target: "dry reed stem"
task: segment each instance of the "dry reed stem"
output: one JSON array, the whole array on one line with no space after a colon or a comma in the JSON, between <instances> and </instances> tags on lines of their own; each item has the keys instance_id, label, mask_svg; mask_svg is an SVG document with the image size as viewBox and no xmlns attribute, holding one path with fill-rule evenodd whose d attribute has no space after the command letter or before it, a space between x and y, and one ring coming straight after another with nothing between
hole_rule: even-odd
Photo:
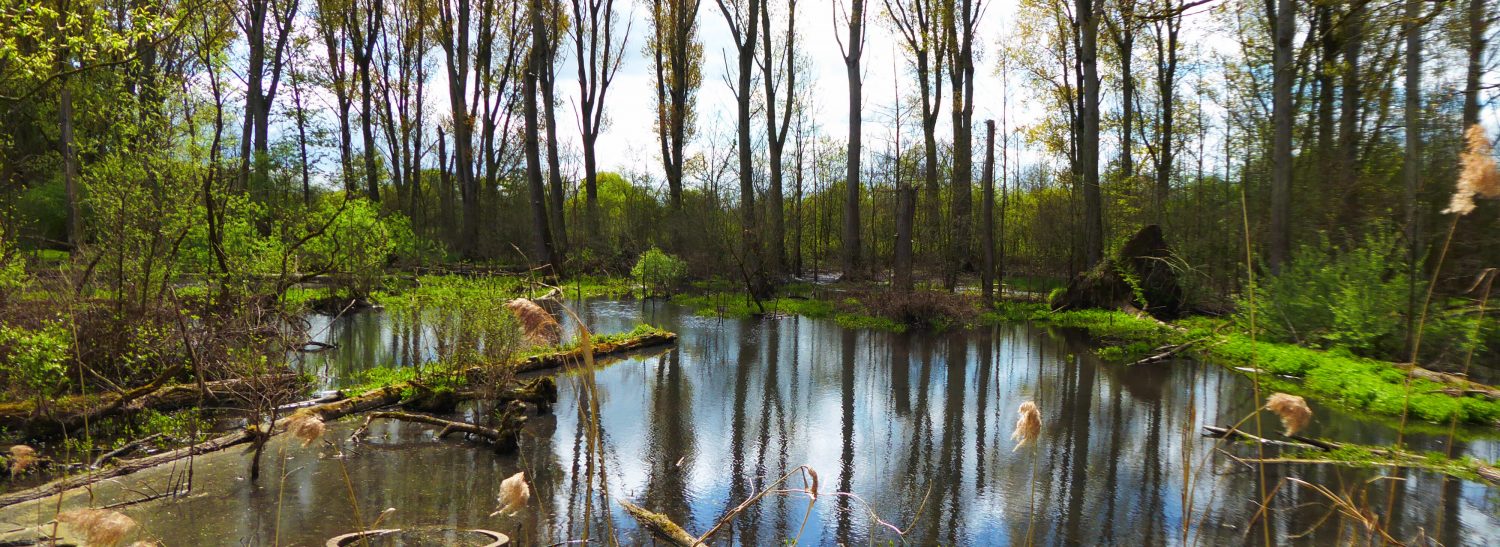
<instances>
[{"instance_id":1,"label":"dry reed stem","mask_svg":"<svg viewBox=\"0 0 1500 547\"><path fill-rule=\"evenodd\" d=\"M125 537L137 529L138 525L134 520L119 512L102 509L78 509L58 514L56 519L84 537L87 545L98 547L112 547L120 544Z\"/></svg>"},{"instance_id":2,"label":"dry reed stem","mask_svg":"<svg viewBox=\"0 0 1500 547\"><path fill-rule=\"evenodd\" d=\"M525 472L519 472L501 481L497 500L500 506L489 516L513 516L525 507L530 497L530 489L525 480Z\"/></svg>"},{"instance_id":3,"label":"dry reed stem","mask_svg":"<svg viewBox=\"0 0 1500 547\"><path fill-rule=\"evenodd\" d=\"M37 462L36 453L34 449L26 445L14 445L9 450L9 468L11 476L17 476L24 473Z\"/></svg>"},{"instance_id":4,"label":"dry reed stem","mask_svg":"<svg viewBox=\"0 0 1500 547\"><path fill-rule=\"evenodd\" d=\"M1312 412L1303 397L1278 392L1271 394L1264 407L1279 417L1285 429L1285 435L1290 436L1305 428L1312 418Z\"/></svg>"},{"instance_id":5,"label":"dry reed stem","mask_svg":"<svg viewBox=\"0 0 1500 547\"><path fill-rule=\"evenodd\" d=\"M1500 170L1493 155L1492 146L1482 127L1478 124L1473 124L1466 132L1467 149L1460 155L1461 171L1448 208L1442 212L1446 214L1467 215L1475 209L1475 197L1492 198L1500 197Z\"/></svg>"},{"instance_id":6,"label":"dry reed stem","mask_svg":"<svg viewBox=\"0 0 1500 547\"><path fill-rule=\"evenodd\" d=\"M1037 405L1031 401L1026 401L1021 404L1018 410L1019 414L1011 439L1018 442L1014 448L1013 452L1028 444L1036 441L1041 431L1041 418Z\"/></svg>"},{"instance_id":7,"label":"dry reed stem","mask_svg":"<svg viewBox=\"0 0 1500 547\"><path fill-rule=\"evenodd\" d=\"M517 298L509 301L505 305L517 318L521 323L522 329L526 337L536 344L557 344L562 336L560 326L554 317L534 301L524 298Z\"/></svg>"}]
</instances>

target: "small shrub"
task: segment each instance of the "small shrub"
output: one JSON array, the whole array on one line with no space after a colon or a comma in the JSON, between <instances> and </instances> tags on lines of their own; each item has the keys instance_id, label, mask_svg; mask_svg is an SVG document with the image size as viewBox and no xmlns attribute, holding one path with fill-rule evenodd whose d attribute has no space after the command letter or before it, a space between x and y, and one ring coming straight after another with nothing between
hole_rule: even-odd
<instances>
[{"instance_id":1,"label":"small shrub","mask_svg":"<svg viewBox=\"0 0 1500 547\"><path fill-rule=\"evenodd\" d=\"M71 345L69 333L60 322L49 322L39 329L29 329L0 324L0 376L4 377L7 385L25 390L25 395L43 398L53 394L66 380L66 363Z\"/></svg>"},{"instance_id":2,"label":"small shrub","mask_svg":"<svg viewBox=\"0 0 1500 547\"><path fill-rule=\"evenodd\" d=\"M687 273L687 262L653 247L641 254L631 271L632 276L640 281L645 296L670 296L682 282L685 278Z\"/></svg>"}]
</instances>

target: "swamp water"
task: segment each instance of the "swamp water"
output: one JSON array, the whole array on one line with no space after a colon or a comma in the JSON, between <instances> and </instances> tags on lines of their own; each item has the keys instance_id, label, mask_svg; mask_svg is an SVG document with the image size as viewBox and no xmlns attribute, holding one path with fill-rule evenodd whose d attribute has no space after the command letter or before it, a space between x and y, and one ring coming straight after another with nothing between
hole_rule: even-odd
<instances>
[{"instance_id":1,"label":"swamp water","mask_svg":"<svg viewBox=\"0 0 1500 547\"><path fill-rule=\"evenodd\" d=\"M522 545L545 545L588 537L591 543L649 544L651 540L614 500L623 499L665 514L696 535L787 471L805 463L817 472L819 498L810 506L806 493L773 494L743 512L713 542L753 545L801 543L1025 544L1029 528L1036 544L1261 544L1259 528L1246 535L1259 493L1254 469L1214 453L1200 426L1232 424L1255 407L1250 379L1216 366L1186 360L1133 367L1098 362L1081 336L1019 324L957 332L896 334L842 329L831 321L792 317L739 320L700 317L671 306L597 300L585 306L585 318L600 333L625 331L643 319L680 335L676 348L633 356L594 370L605 458L590 459L587 431L578 411L586 372L559 376L560 399L551 415L533 417L518 454L506 457L455 438L437 441L432 427L377 420L364 441L335 450L276 439L267 448L266 471L258 485L246 480L247 456L238 448L194 460L193 492L185 499L149 501L120 508L167 545L317 545L391 508L378 527L434 526L489 529L508 534ZM1425 534L1447 545L1500 544L1500 489L1423 472L1403 471L1400 481L1370 480L1395 471L1312 465L1266 466L1268 491L1287 475L1330 488L1382 513L1388 486L1395 483L1398 519L1391 534L1404 542ZM310 356L303 364L330 389L354 384L369 366L407 365L432 353L430 333L373 312L339 319L314 318L313 331L338 349ZM1269 518L1277 543L1328 544L1364 540L1363 530L1333 515L1328 498L1288 484L1277 490ZM129 502L160 491L187 466L184 460L69 493L62 508ZM1395 437L1390 425L1314 404L1310 435L1371 444L1389 443ZM524 470L533 488L531 503L519 515L491 517L500 480ZM1010 436L1021 401L1036 400L1044 422L1040 442L1014 451ZM56 512L54 497L0 510L0 526L45 522ZM1454 446L1455 452L1496 460L1500 446L1492 436ZM1444 449L1439 435L1414 434L1407 441L1418 451ZM362 419L331 423L325 439L344 441ZM591 472L607 479L590 490L584 479ZM1246 446L1223 447L1245 458L1255 452ZM1262 425L1268 433L1280 427L1268 413ZM781 487L804 488L796 476ZM360 509L351 509L351 487Z\"/></svg>"}]
</instances>

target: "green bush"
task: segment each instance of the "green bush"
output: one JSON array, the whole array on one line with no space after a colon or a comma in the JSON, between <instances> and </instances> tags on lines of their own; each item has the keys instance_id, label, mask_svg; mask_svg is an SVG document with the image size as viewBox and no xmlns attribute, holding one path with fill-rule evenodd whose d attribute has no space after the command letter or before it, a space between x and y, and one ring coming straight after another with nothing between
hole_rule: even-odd
<instances>
[{"instance_id":1,"label":"green bush","mask_svg":"<svg viewBox=\"0 0 1500 547\"><path fill-rule=\"evenodd\" d=\"M1240 303L1240 323L1248 325L1248 312L1253 305L1257 312L1257 331L1268 340L1301 343L1323 348L1343 347L1364 356L1392 357L1402 344L1409 285L1403 248L1393 231L1377 230L1356 247L1341 250L1324 237L1297 250L1279 274L1256 279L1254 302L1244 298Z\"/></svg>"},{"instance_id":2,"label":"green bush","mask_svg":"<svg viewBox=\"0 0 1500 547\"><path fill-rule=\"evenodd\" d=\"M685 261L664 252L655 246L642 253L631 271L632 276L640 281L644 293L648 296L670 296L682 282L685 278L687 273L687 265Z\"/></svg>"},{"instance_id":3,"label":"green bush","mask_svg":"<svg viewBox=\"0 0 1500 547\"><path fill-rule=\"evenodd\" d=\"M55 393L65 380L67 361L71 344L68 330L59 322L51 322L36 330L0 324L0 374L11 389L24 389L23 395L44 398Z\"/></svg>"}]
</instances>

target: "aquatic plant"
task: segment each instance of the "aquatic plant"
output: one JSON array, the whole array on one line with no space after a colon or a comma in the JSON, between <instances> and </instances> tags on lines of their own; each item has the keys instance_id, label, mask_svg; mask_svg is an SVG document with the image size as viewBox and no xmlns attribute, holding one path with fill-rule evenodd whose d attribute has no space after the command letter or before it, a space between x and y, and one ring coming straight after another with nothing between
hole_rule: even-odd
<instances>
[{"instance_id":1,"label":"aquatic plant","mask_svg":"<svg viewBox=\"0 0 1500 547\"><path fill-rule=\"evenodd\" d=\"M1493 156L1492 146L1481 125L1475 123L1467 131L1465 136L1467 143L1466 149L1460 156L1461 171L1448 208L1442 212L1446 214L1467 215L1475 209L1474 197L1495 198L1500 196L1500 168Z\"/></svg>"},{"instance_id":2,"label":"aquatic plant","mask_svg":"<svg viewBox=\"0 0 1500 547\"><path fill-rule=\"evenodd\" d=\"M1280 419L1285 429L1285 434L1289 436L1293 435L1304 428L1311 420L1312 412L1305 402L1304 398L1284 393L1277 392L1272 394L1268 399L1264 408L1277 415Z\"/></svg>"},{"instance_id":3,"label":"aquatic plant","mask_svg":"<svg viewBox=\"0 0 1500 547\"><path fill-rule=\"evenodd\" d=\"M534 301L526 298L518 298L508 301L505 305L516 317L520 322L524 335L535 344L542 345L556 344L560 341L561 331L559 324L554 317Z\"/></svg>"},{"instance_id":4,"label":"aquatic plant","mask_svg":"<svg viewBox=\"0 0 1500 547\"><path fill-rule=\"evenodd\" d=\"M1021 404L1018 410L1019 416L1010 439L1018 441L1013 451L1017 450L1029 443L1035 442L1041 432L1041 419L1039 410L1036 404L1030 400Z\"/></svg>"},{"instance_id":5,"label":"aquatic plant","mask_svg":"<svg viewBox=\"0 0 1500 547\"><path fill-rule=\"evenodd\" d=\"M9 469L11 476L16 476L24 473L37 462L35 451L32 447L25 445L14 445L9 450Z\"/></svg>"},{"instance_id":6,"label":"aquatic plant","mask_svg":"<svg viewBox=\"0 0 1500 547\"><path fill-rule=\"evenodd\" d=\"M118 545L130 534L138 528L136 521L119 512L102 509L79 509L58 514L56 520L83 536L88 545L98 547L112 547Z\"/></svg>"},{"instance_id":7,"label":"aquatic plant","mask_svg":"<svg viewBox=\"0 0 1500 547\"><path fill-rule=\"evenodd\" d=\"M315 412L298 412L290 416L286 424L287 432L303 442L303 447L307 447L321 438L325 431L325 425L321 417Z\"/></svg>"},{"instance_id":8,"label":"aquatic plant","mask_svg":"<svg viewBox=\"0 0 1500 547\"><path fill-rule=\"evenodd\" d=\"M525 481L525 472L519 472L501 481L497 499L500 506L489 516L512 516L524 508L530 498L530 490Z\"/></svg>"}]
</instances>

